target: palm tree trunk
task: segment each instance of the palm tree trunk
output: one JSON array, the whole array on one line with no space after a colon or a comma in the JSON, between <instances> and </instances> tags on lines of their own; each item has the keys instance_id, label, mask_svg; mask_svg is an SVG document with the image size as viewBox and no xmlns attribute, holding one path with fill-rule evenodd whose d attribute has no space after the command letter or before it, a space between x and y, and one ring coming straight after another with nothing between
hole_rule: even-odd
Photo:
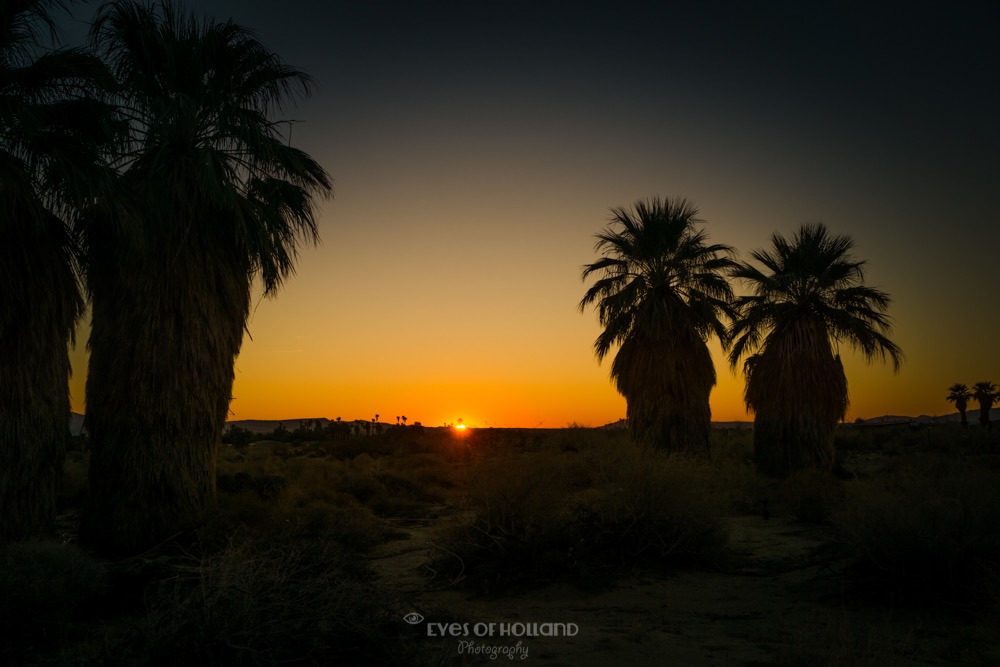
<instances>
[{"instance_id":1,"label":"palm tree trunk","mask_svg":"<svg viewBox=\"0 0 1000 667\"><path fill-rule=\"evenodd\" d=\"M716 382L714 365L705 343L693 328L679 326L657 339L634 338L623 343L613 363L612 372L617 387L627 400L627 417L631 435L636 442L668 451L699 455L709 454L711 424L710 393Z\"/></svg>"},{"instance_id":2,"label":"palm tree trunk","mask_svg":"<svg viewBox=\"0 0 1000 667\"><path fill-rule=\"evenodd\" d=\"M70 370L68 344L82 306L77 284L66 249L65 232L60 221L43 213L44 224L26 223L8 209L0 221L0 282L3 286L0 298L0 542L43 534L54 522L57 485L61 477L69 431L70 410L68 384Z\"/></svg>"},{"instance_id":3,"label":"palm tree trunk","mask_svg":"<svg viewBox=\"0 0 1000 667\"><path fill-rule=\"evenodd\" d=\"M847 407L847 384L840 358L833 354L825 330L813 322L799 321L789 325L784 332L774 338L757 360L747 378L746 393L747 404L755 411L754 434L754 456L757 469L764 474L780 477L808 468L830 469L834 461L833 435L837 421L843 418Z\"/></svg>"},{"instance_id":4,"label":"palm tree trunk","mask_svg":"<svg viewBox=\"0 0 1000 667\"><path fill-rule=\"evenodd\" d=\"M201 238L198 247L165 243L147 252L135 248L104 258L111 271L90 271L93 315L86 423L91 440L90 497L80 534L81 541L107 553L134 553L170 538L196 521L215 498L217 450L231 398L234 360L239 351L249 305L248 268L231 249L215 250Z\"/></svg>"}]
</instances>

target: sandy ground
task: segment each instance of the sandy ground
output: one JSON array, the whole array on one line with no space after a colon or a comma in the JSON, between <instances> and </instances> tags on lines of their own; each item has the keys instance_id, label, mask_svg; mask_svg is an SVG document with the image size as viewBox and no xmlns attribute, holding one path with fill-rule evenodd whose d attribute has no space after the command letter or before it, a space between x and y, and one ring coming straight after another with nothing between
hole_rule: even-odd
<instances>
[{"instance_id":1,"label":"sandy ground","mask_svg":"<svg viewBox=\"0 0 1000 667\"><path fill-rule=\"evenodd\" d=\"M411 627L441 664L498 664L508 660L550 666L669 665L1000 665L997 627L969 623L937 609L894 608L887 599L883 604L854 604L845 594L845 564L832 558L830 530L781 518L741 517L730 519L730 536L738 567L725 572L684 570L673 574L643 574L623 579L611 590L590 593L564 583L500 597L482 597L446 584L429 569L443 530L468 516L441 507L428 521L403 526L409 537L384 544L371 560L384 585L398 592L424 620ZM539 624L538 632L546 631L545 623L573 624L563 636L501 636L502 629L521 630L517 624ZM441 622L458 622L462 626L441 628Z\"/></svg>"}]
</instances>

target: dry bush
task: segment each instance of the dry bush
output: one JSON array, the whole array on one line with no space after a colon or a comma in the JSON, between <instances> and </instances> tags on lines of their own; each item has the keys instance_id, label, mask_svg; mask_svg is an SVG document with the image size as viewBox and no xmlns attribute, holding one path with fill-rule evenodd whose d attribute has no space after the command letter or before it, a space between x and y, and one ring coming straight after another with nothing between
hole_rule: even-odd
<instances>
[{"instance_id":1,"label":"dry bush","mask_svg":"<svg viewBox=\"0 0 1000 667\"><path fill-rule=\"evenodd\" d=\"M370 581L371 575L335 543L321 540L233 539L220 553L174 566L175 576L161 581L156 590L147 595L147 619L140 632L130 635L114 650L117 658L133 657L159 665L217 664L237 665L308 664L386 664L400 660L392 651L406 650L397 637L401 617L389 596Z\"/></svg>"},{"instance_id":2,"label":"dry bush","mask_svg":"<svg viewBox=\"0 0 1000 667\"><path fill-rule=\"evenodd\" d=\"M911 657L916 653L916 642L913 634L887 618L877 622L851 616L845 611L835 615L829 612L821 630L817 633L813 628L798 631L789 642L780 645L774 664L783 667L893 667L913 664Z\"/></svg>"},{"instance_id":3,"label":"dry bush","mask_svg":"<svg viewBox=\"0 0 1000 667\"><path fill-rule=\"evenodd\" d=\"M776 509L787 511L803 522L821 524L828 523L842 504L845 497L844 482L828 471L814 469L799 472L782 481L776 497Z\"/></svg>"},{"instance_id":4,"label":"dry bush","mask_svg":"<svg viewBox=\"0 0 1000 667\"><path fill-rule=\"evenodd\" d=\"M667 455L633 446L623 446L615 453L605 449L595 462L598 473L596 489L604 495L591 509L595 510L609 545L622 544L623 559L642 560L644 554L652 555L654 560L665 559L671 563L697 564L715 564L724 552L727 539L721 521L727 502L717 486L715 466L703 460Z\"/></svg>"},{"instance_id":5,"label":"dry bush","mask_svg":"<svg viewBox=\"0 0 1000 667\"><path fill-rule=\"evenodd\" d=\"M18 542L8 544L0 550L0 634L6 638L0 645L0 659L8 664L17 664L23 652L37 643L49 647L68 630L67 624L95 606L107 592L107 572L102 564L74 546L51 542Z\"/></svg>"},{"instance_id":6,"label":"dry bush","mask_svg":"<svg viewBox=\"0 0 1000 667\"><path fill-rule=\"evenodd\" d=\"M711 473L705 464L642 450L634 446L590 447L581 452L558 446L481 460L468 478L469 506L476 514L472 524L455 530L446 543L447 551L438 564L453 576L462 576L487 591L559 579L599 586L608 583L618 573L640 566L667 567L681 564L700 565L716 562L724 551L725 536L721 526L721 503L705 494L700 486Z\"/></svg>"},{"instance_id":7,"label":"dry bush","mask_svg":"<svg viewBox=\"0 0 1000 667\"><path fill-rule=\"evenodd\" d=\"M334 459L306 458L293 458L283 461L270 456L258 456L251 466L255 471L270 470L282 474L252 474L235 466L218 477L219 494L217 507L206 518L199 533L199 540L204 544L219 546L237 532L260 537L265 535L280 536L290 540L320 538L335 541L351 551L361 553L396 536L396 532L378 520L345 489L358 480L370 479L370 473L360 472L372 462L369 456L355 467Z\"/></svg>"},{"instance_id":8,"label":"dry bush","mask_svg":"<svg viewBox=\"0 0 1000 667\"><path fill-rule=\"evenodd\" d=\"M853 483L843 509L834 518L842 544L857 561L859 575L869 588L877 584L898 595L976 606L997 603L997 598L989 599L989 584L1000 570L1000 471L990 468L989 462L976 463L973 459L961 464L936 457L926 458L889 471L881 479L859 480Z\"/></svg>"}]
</instances>

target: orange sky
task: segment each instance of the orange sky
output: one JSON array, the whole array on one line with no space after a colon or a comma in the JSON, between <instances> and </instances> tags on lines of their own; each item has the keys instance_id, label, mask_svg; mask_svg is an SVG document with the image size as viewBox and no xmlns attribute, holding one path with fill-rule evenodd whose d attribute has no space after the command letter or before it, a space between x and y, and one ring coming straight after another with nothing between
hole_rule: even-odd
<instances>
[{"instance_id":1,"label":"orange sky","mask_svg":"<svg viewBox=\"0 0 1000 667\"><path fill-rule=\"evenodd\" d=\"M484 17L468 7L458 14L424 8L380 13L361 3L257 3L214 1L198 7L254 28L264 42L317 79L317 94L294 111L293 143L317 158L335 178L335 198L320 205L321 247L302 247L298 270L276 298L257 303L237 366L231 418L406 418L433 426L462 419L471 426L596 426L625 417L625 405L591 351L598 330L595 313L576 310L585 288L578 274L593 258L593 235L607 223L609 208L651 196L685 196L699 205L711 239L747 251L766 246L773 231L789 234L805 221L822 220L835 232L854 236L857 255L869 261L869 282L894 296L895 339L907 355L902 372L864 364L843 349L852 400L848 418L949 413L945 389L954 382L1000 381L996 342L999 316L987 296L995 285L1000 229L995 193L1000 177L1000 104L994 84L997 51L973 17L849 15L829 8L824 15L743 15L683 10L684 31L669 38L644 34L656 17L598 4L567 17L510 5ZM713 343L719 381L711 400L714 420L745 420L741 379L732 375ZM73 357L72 401L76 411L84 408L85 329ZM921 38L933 26L935 41Z\"/></svg>"}]
</instances>

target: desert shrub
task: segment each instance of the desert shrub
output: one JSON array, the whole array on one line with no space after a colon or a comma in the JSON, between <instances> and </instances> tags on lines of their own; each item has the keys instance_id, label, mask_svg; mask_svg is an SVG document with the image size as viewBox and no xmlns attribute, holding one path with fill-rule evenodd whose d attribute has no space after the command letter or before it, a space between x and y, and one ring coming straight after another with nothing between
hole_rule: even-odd
<instances>
[{"instance_id":1,"label":"desert shrub","mask_svg":"<svg viewBox=\"0 0 1000 667\"><path fill-rule=\"evenodd\" d=\"M257 665L296 663L315 664L386 664L401 661L392 651L407 650L397 636L400 614L394 610L392 598L372 583L370 573L333 542L319 540L233 539L221 552L175 566L175 576L164 579L148 596L147 616L144 625L114 648L116 659L139 658L148 663L162 665L214 664Z\"/></svg>"},{"instance_id":2,"label":"desert shrub","mask_svg":"<svg viewBox=\"0 0 1000 667\"><path fill-rule=\"evenodd\" d=\"M776 500L776 509L781 510L786 509L800 521L820 524L829 522L843 501L845 494L844 483L827 470L803 470L782 481Z\"/></svg>"},{"instance_id":3,"label":"desert shrub","mask_svg":"<svg viewBox=\"0 0 1000 667\"><path fill-rule=\"evenodd\" d=\"M713 490L710 482L715 474L714 467L707 463L645 450L635 446L625 446L616 452L604 451L597 467L601 474L597 479L597 503L588 503L601 522L597 527L603 534L595 545L610 549L621 544L622 565L645 561L648 555L653 564L678 564L697 565L714 563L724 552L726 537L721 520L726 500Z\"/></svg>"},{"instance_id":4,"label":"desert shrub","mask_svg":"<svg viewBox=\"0 0 1000 667\"><path fill-rule=\"evenodd\" d=\"M199 542L208 545L217 545L226 541L231 534L238 531L245 531L253 534L270 532L279 529L274 503L260 498L251 487L236 492L220 493L215 507L206 512L197 531Z\"/></svg>"},{"instance_id":5,"label":"desert shrub","mask_svg":"<svg viewBox=\"0 0 1000 667\"><path fill-rule=\"evenodd\" d=\"M401 474L394 470L375 474L375 479L380 483L385 493L418 501L433 502L440 502L442 498L429 481L440 483L440 479L433 475L426 476L407 474Z\"/></svg>"},{"instance_id":6,"label":"desert shrub","mask_svg":"<svg viewBox=\"0 0 1000 667\"><path fill-rule=\"evenodd\" d=\"M887 618L876 621L866 618L854 618L845 611L836 614L828 612L826 620L816 619L818 627L801 628L786 642L779 644L773 664L782 667L894 667L914 664L912 658L917 644L911 628L907 628Z\"/></svg>"},{"instance_id":7,"label":"desert shrub","mask_svg":"<svg viewBox=\"0 0 1000 667\"><path fill-rule=\"evenodd\" d=\"M472 523L451 533L438 565L453 577L461 577L487 591L557 579L598 586L611 582L616 574L639 566L666 567L714 563L724 551L725 535L721 525L720 504L697 487L707 471L692 462L626 446L615 451L596 448L586 458L573 451L541 451L483 461L470 477L468 504L475 515Z\"/></svg>"},{"instance_id":8,"label":"desert shrub","mask_svg":"<svg viewBox=\"0 0 1000 667\"><path fill-rule=\"evenodd\" d=\"M364 503L383 491L382 485L369 470L348 469L343 473L342 477L335 482L335 488L339 491L351 495L360 502Z\"/></svg>"},{"instance_id":9,"label":"desert shrub","mask_svg":"<svg viewBox=\"0 0 1000 667\"><path fill-rule=\"evenodd\" d=\"M217 473L217 491L221 493L235 494L247 491L252 491L254 487L254 480L250 473L243 471L239 471L234 473L227 473L221 472Z\"/></svg>"},{"instance_id":10,"label":"desert shrub","mask_svg":"<svg viewBox=\"0 0 1000 667\"><path fill-rule=\"evenodd\" d=\"M711 458L715 461L734 461L738 463L753 464L753 430L746 428L727 428L723 429L713 429L711 436Z\"/></svg>"},{"instance_id":11,"label":"desert shrub","mask_svg":"<svg viewBox=\"0 0 1000 667\"><path fill-rule=\"evenodd\" d=\"M281 474L287 481L282 497L293 496L299 502L315 499L330 501L341 496L335 486L344 473L345 467L340 461L327 459L298 458L285 462L280 470Z\"/></svg>"},{"instance_id":12,"label":"desert shrub","mask_svg":"<svg viewBox=\"0 0 1000 667\"><path fill-rule=\"evenodd\" d=\"M288 484L287 480L283 477L278 475L252 475L245 471L232 473L217 473L217 489L220 493L237 494L249 491L255 493L262 501L274 500L278 495Z\"/></svg>"},{"instance_id":13,"label":"desert shrub","mask_svg":"<svg viewBox=\"0 0 1000 667\"><path fill-rule=\"evenodd\" d=\"M107 572L102 564L74 546L51 542L21 542L8 544L0 550L0 629L6 641L0 643L0 656L10 661L23 650L40 641L50 645L57 634L65 630L65 624L97 602L105 594L107 585Z\"/></svg>"},{"instance_id":14,"label":"desert shrub","mask_svg":"<svg viewBox=\"0 0 1000 667\"><path fill-rule=\"evenodd\" d=\"M229 424L223 433L221 439L222 444L229 444L240 447L248 445L255 439L255 434L246 429L234 424Z\"/></svg>"},{"instance_id":15,"label":"desert shrub","mask_svg":"<svg viewBox=\"0 0 1000 667\"><path fill-rule=\"evenodd\" d=\"M835 522L841 542L858 563L858 570L868 584L879 583L893 592L963 604L996 604L996 598L989 600L989 583L1000 569L1000 473L984 465L949 463L937 457L924 462L923 466L913 465L888 472L883 479L859 480L851 485L851 491L842 510L835 515Z\"/></svg>"},{"instance_id":16,"label":"desert shrub","mask_svg":"<svg viewBox=\"0 0 1000 667\"><path fill-rule=\"evenodd\" d=\"M351 553L363 554L380 544L405 535L380 520L367 508L353 503L334 505L319 501L313 501L308 504L297 508L293 511L282 512L278 519L284 523L281 533L290 535L293 539L322 539L334 542Z\"/></svg>"}]
</instances>

